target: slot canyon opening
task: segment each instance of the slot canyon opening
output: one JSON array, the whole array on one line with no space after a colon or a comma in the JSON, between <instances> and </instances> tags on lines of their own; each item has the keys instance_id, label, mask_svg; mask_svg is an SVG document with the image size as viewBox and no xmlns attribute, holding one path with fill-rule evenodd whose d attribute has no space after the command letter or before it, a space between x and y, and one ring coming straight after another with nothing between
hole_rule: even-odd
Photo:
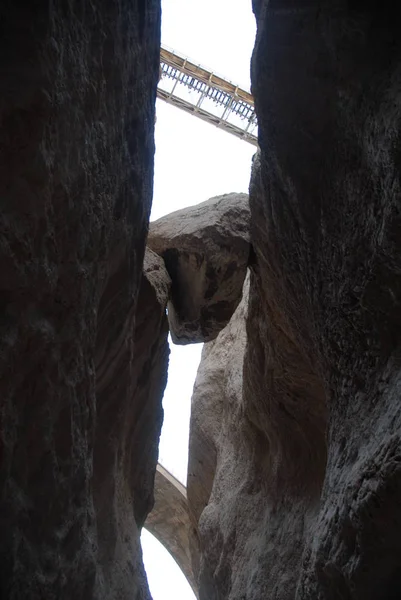
<instances>
[{"instance_id":1,"label":"slot canyon opening","mask_svg":"<svg viewBox=\"0 0 401 600\"><path fill-rule=\"evenodd\" d=\"M153 598L178 598L195 600L195 596L185 576L176 562L164 546L147 530L143 528L141 536L141 541L143 553L143 559L146 567L150 590Z\"/></svg>"},{"instance_id":2,"label":"slot canyon opening","mask_svg":"<svg viewBox=\"0 0 401 600\"><path fill-rule=\"evenodd\" d=\"M216 196L232 192L248 192L254 146L224 131L190 115L158 99L156 106L154 195L150 222L154 221L177 210L200 203ZM250 62L255 39L256 25L250 1L245 3L240 0L207 0L203 3L183 0L162 0L162 44L221 74L227 79L247 90L250 90ZM174 345L169 335L170 354L167 384L163 399L164 419L159 448L159 463L186 487L187 475L189 426L191 397L203 344ZM159 568L164 555L156 550L158 542L145 530L144 562L154 600L169 599L191 600L195 597L189 585L181 587L178 564L170 562L165 570ZM155 579L169 572L162 586Z\"/></svg>"},{"instance_id":3,"label":"slot canyon opening","mask_svg":"<svg viewBox=\"0 0 401 600\"><path fill-rule=\"evenodd\" d=\"M0 174L2 206L0 232L2 278L0 326L0 598L12 600L192 599L193 593L173 580L179 567L198 600L280 600L401 598L401 208L400 139L401 125L401 40L397 7L355 1L319 2L278 0L164 1L161 49L161 0L26 3L7 2L2 13ZM158 544L146 551L147 529L171 554L165 560ZM142 529L146 567L153 599L147 581L140 538ZM252 95L247 91L252 50Z\"/></svg>"}]
</instances>

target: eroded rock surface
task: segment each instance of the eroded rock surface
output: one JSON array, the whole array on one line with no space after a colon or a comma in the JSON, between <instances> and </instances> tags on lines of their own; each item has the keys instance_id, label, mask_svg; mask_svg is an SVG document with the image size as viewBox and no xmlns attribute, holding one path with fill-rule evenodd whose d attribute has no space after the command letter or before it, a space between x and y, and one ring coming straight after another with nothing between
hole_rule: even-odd
<instances>
[{"instance_id":1,"label":"eroded rock surface","mask_svg":"<svg viewBox=\"0 0 401 600\"><path fill-rule=\"evenodd\" d=\"M256 253L251 275L244 356L245 317L238 313L205 352L199 373L209 384L208 397L195 388L188 495L198 530L201 555L199 575L201 599L354 600L394 599L401 597L401 520L398 508L401 498L401 261L400 118L401 47L395 8L385 11L371 4L338 2L335 7L313 2L304 7L283 1L254 2L259 26L253 62L253 89L258 114L260 153L255 162L250 192L251 242ZM242 385L235 383L244 364ZM208 423L219 421L209 434ZM231 328L242 329L232 337Z\"/></svg>"},{"instance_id":2,"label":"eroded rock surface","mask_svg":"<svg viewBox=\"0 0 401 600\"><path fill-rule=\"evenodd\" d=\"M142 562L139 538L141 529L154 502L154 483L163 413L161 401L166 383L169 351L167 339L168 331L166 308L171 283L162 259L147 248L144 260L144 268L137 303L132 302L127 314L121 304L127 265L123 262L121 268L110 276L109 284L104 291L99 312L96 369L97 418L96 424L93 469L93 486L99 548L97 559L102 567L105 588L111 590L113 595L129 598L131 582L124 572L127 567L133 570L147 596L147 584Z\"/></svg>"},{"instance_id":3,"label":"eroded rock surface","mask_svg":"<svg viewBox=\"0 0 401 600\"><path fill-rule=\"evenodd\" d=\"M242 374L246 337L245 319L247 311L249 279L245 283L243 297L230 322L214 341L205 344L192 396L187 491L190 514L198 533L198 546L202 552L200 562L194 560L195 574L199 587L200 598L216 599L228 597L231 569L230 564L236 560L234 540L244 549L249 533L257 523L242 514L243 536L234 531L242 508L250 517L255 515L250 504L238 504L238 493L247 483L246 471L253 479L254 471L248 466L249 452L243 441L243 431L247 424L242 415ZM223 528L219 520L225 520ZM225 538L226 532L231 537Z\"/></svg>"},{"instance_id":4,"label":"eroded rock surface","mask_svg":"<svg viewBox=\"0 0 401 600\"><path fill-rule=\"evenodd\" d=\"M230 322L214 341L205 345L194 389L192 404L188 474L188 493L189 509L199 536L194 555L196 560L200 549L200 560L194 564L201 599L219 600L225 598L246 599L273 597L292 598L297 577L296 567L302 548L304 524L309 512L309 501L302 497L281 498L278 503L268 476L268 443L258 427L250 419L249 403L243 393L243 370L247 344L247 320L249 300L249 288L252 278L247 278L242 300ZM284 564L289 567L285 579L280 575Z\"/></svg>"},{"instance_id":5,"label":"eroded rock surface","mask_svg":"<svg viewBox=\"0 0 401 600\"><path fill-rule=\"evenodd\" d=\"M160 399L167 359L166 324L159 290L141 275L152 190L154 107L158 74L160 11L158 0L110 2L31 3L18 1L2 3L0 46L1 99L0 162L0 269L1 273L0 332L0 597L10 599L149 599L137 533L152 505L152 484L161 419Z\"/></svg>"},{"instance_id":6,"label":"eroded rock surface","mask_svg":"<svg viewBox=\"0 0 401 600\"><path fill-rule=\"evenodd\" d=\"M249 243L249 209L248 196L244 194L225 194L211 199L196 206L177 211L151 223L148 241L149 247L163 257L173 282L171 300L168 305L168 314L171 333L173 341L178 344L213 340L228 322L240 300L242 287L246 272L250 248Z\"/></svg>"}]
</instances>

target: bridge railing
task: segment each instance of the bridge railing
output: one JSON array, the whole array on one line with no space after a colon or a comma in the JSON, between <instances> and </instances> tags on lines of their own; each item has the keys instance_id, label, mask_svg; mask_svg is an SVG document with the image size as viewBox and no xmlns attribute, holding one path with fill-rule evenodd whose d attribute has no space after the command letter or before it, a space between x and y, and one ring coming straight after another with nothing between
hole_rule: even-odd
<instances>
[{"instance_id":1,"label":"bridge railing","mask_svg":"<svg viewBox=\"0 0 401 600\"><path fill-rule=\"evenodd\" d=\"M195 63L174 51L162 46L160 56L160 78L157 93L159 98L224 130L250 143L257 145L257 122L252 94L204 67Z\"/></svg>"}]
</instances>

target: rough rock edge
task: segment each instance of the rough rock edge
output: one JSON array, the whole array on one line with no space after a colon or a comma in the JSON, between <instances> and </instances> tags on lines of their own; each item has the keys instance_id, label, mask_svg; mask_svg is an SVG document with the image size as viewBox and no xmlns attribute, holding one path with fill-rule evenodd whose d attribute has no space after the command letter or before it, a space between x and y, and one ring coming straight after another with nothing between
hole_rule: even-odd
<instances>
[{"instance_id":1,"label":"rough rock edge","mask_svg":"<svg viewBox=\"0 0 401 600\"><path fill-rule=\"evenodd\" d=\"M143 474L146 480L141 486L141 464L132 476L133 488L123 474L131 453L115 441L124 438L125 428L117 429L128 401L133 405L132 387L120 388L131 369L135 312L142 275L142 264L152 192L155 102L159 66L160 10L158 0L110 2L33 3L18 1L2 3L0 69L2 82L0 147L1 223L0 268L2 275L0 334L0 380L1 384L0 469L0 596L11 599L149 598L141 557L138 529L151 505L150 473ZM106 366L117 388L108 420L107 396L94 389L106 384L97 368L111 351L116 370ZM146 437L155 458L161 415L158 410ZM99 448L122 448L110 464L99 460ZM157 364L166 364L162 349L156 346ZM107 482L107 497L101 497L100 481Z\"/></svg>"}]
</instances>

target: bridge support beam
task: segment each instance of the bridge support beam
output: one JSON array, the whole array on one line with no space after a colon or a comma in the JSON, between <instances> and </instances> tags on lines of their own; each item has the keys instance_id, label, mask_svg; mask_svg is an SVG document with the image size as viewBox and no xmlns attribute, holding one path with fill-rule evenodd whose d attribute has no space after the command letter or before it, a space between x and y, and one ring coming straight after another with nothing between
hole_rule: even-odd
<instances>
[{"instance_id":1,"label":"bridge support beam","mask_svg":"<svg viewBox=\"0 0 401 600\"><path fill-rule=\"evenodd\" d=\"M188 512L186 489L178 480L158 463L155 479L154 493L155 497L155 505L145 524L145 528L163 544L175 560L183 572L197 597L198 593L192 568L189 537L191 524Z\"/></svg>"}]
</instances>

